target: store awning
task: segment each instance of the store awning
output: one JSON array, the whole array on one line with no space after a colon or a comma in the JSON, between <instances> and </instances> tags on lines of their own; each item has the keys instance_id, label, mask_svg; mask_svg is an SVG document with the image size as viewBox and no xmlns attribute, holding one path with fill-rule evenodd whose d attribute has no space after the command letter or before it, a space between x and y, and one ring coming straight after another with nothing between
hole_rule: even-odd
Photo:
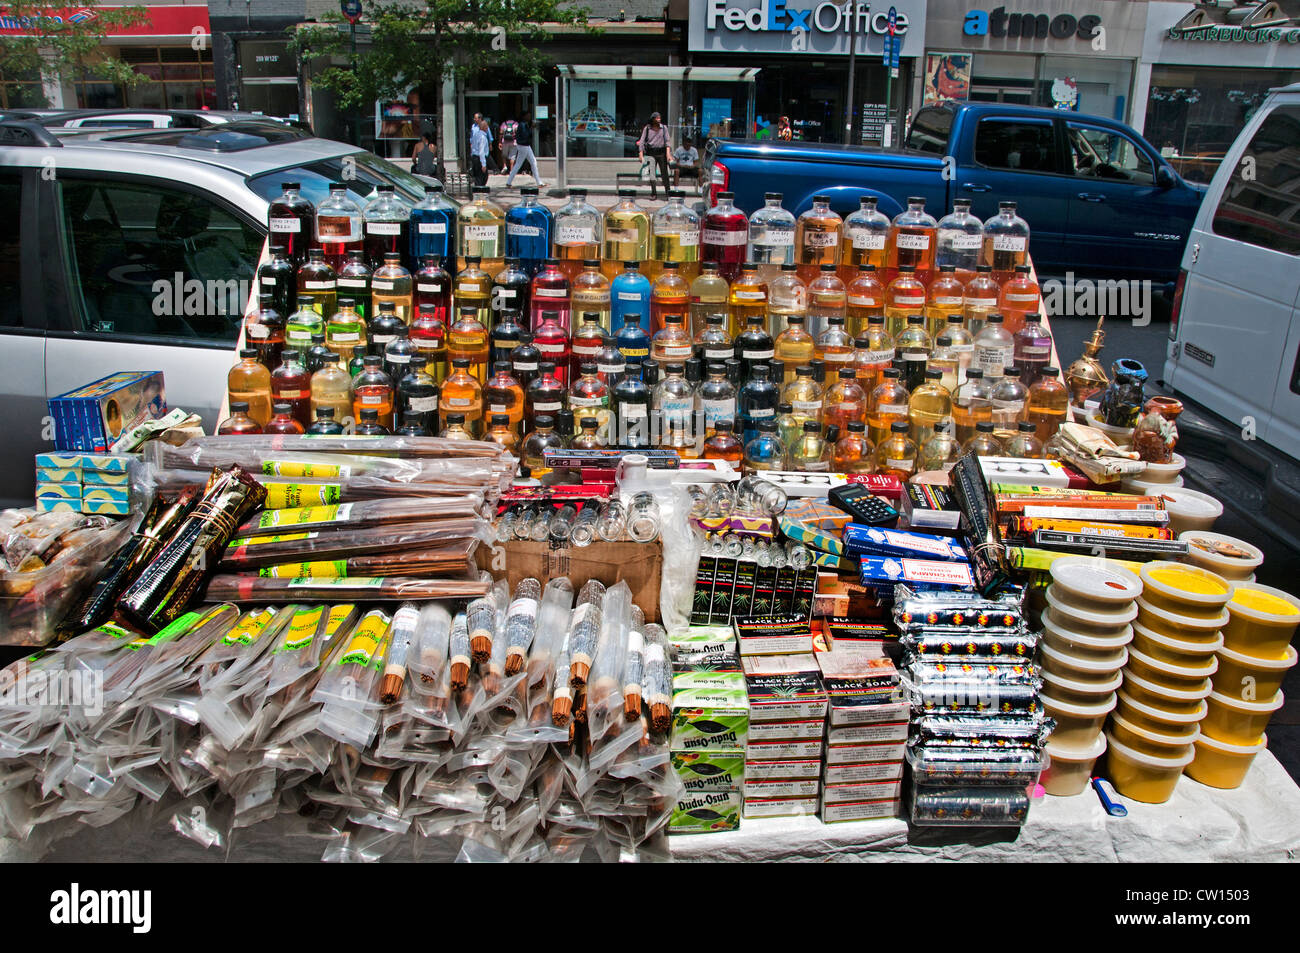
<instances>
[{"instance_id":1,"label":"store awning","mask_svg":"<svg viewBox=\"0 0 1300 953\"><path fill-rule=\"evenodd\" d=\"M585 65L561 65L557 68L563 76L572 79L622 79L697 82L737 82L754 83L761 68L721 67Z\"/></svg>"}]
</instances>

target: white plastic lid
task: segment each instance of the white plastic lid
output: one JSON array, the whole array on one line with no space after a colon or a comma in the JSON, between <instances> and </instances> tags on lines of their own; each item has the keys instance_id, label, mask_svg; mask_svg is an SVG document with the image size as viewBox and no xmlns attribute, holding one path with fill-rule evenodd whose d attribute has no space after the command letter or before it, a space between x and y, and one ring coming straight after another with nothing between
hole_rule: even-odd
<instances>
[{"instance_id":1,"label":"white plastic lid","mask_svg":"<svg viewBox=\"0 0 1300 953\"><path fill-rule=\"evenodd\" d=\"M1209 655L1219 651L1223 644L1223 637L1221 632L1216 633L1216 638L1208 642L1186 641L1174 638L1154 630L1144 625L1139 621L1135 621L1132 625L1136 634L1168 650L1190 655Z\"/></svg>"},{"instance_id":2,"label":"white plastic lid","mask_svg":"<svg viewBox=\"0 0 1300 953\"><path fill-rule=\"evenodd\" d=\"M1180 666L1148 655L1133 647L1130 651L1130 657L1148 668L1172 677L1192 680L1196 680L1211 677L1218 669L1218 658L1212 654L1207 656L1205 662L1199 666Z\"/></svg>"},{"instance_id":3,"label":"white plastic lid","mask_svg":"<svg viewBox=\"0 0 1300 953\"><path fill-rule=\"evenodd\" d=\"M1251 571L1263 563L1264 557L1263 551L1247 542L1231 536L1207 530L1192 529L1179 533L1178 540L1188 542L1194 553L1194 557L1231 566L1242 571ZM1222 546L1234 548L1247 554L1242 556L1218 550ZM1198 541L1207 544L1211 547L1207 549L1197 545Z\"/></svg>"},{"instance_id":4,"label":"white plastic lid","mask_svg":"<svg viewBox=\"0 0 1300 953\"><path fill-rule=\"evenodd\" d=\"M1217 519L1223 512L1223 505L1217 498L1202 492L1181 487L1172 487L1163 491L1159 494L1165 501L1165 507L1172 514L1193 518Z\"/></svg>"},{"instance_id":5,"label":"white plastic lid","mask_svg":"<svg viewBox=\"0 0 1300 953\"><path fill-rule=\"evenodd\" d=\"M1039 644L1044 656L1050 660L1057 661L1066 667L1078 671L1097 674L1105 674L1116 672L1126 664L1128 657L1128 649L1121 647L1122 657L1115 661L1086 659L1052 647L1044 641Z\"/></svg>"},{"instance_id":6,"label":"white plastic lid","mask_svg":"<svg viewBox=\"0 0 1300 953\"><path fill-rule=\"evenodd\" d=\"M1180 690L1157 684L1143 678L1126 669L1123 673L1125 684L1131 683L1141 689L1155 696L1178 702L1193 702L1202 700L1211 695L1212 687L1209 678L1205 679L1202 685L1195 689Z\"/></svg>"},{"instance_id":7,"label":"white plastic lid","mask_svg":"<svg viewBox=\"0 0 1300 953\"><path fill-rule=\"evenodd\" d=\"M1054 584L1048 586L1043 594L1055 617L1081 622L1086 625L1097 627L1109 627L1118 631L1137 616L1137 602L1131 603L1126 607L1115 611L1102 612L1074 606L1063 600L1055 593Z\"/></svg>"},{"instance_id":8,"label":"white plastic lid","mask_svg":"<svg viewBox=\"0 0 1300 953\"><path fill-rule=\"evenodd\" d=\"M1163 463L1147 462L1143 473L1148 476L1153 475L1175 474L1184 469L1186 462L1186 458L1176 453L1172 453L1170 463Z\"/></svg>"},{"instance_id":9,"label":"white plastic lid","mask_svg":"<svg viewBox=\"0 0 1300 953\"><path fill-rule=\"evenodd\" d=\"M1170 757L1154 756L1134 749L1118 742L1108 732L1106 736L1112 754L1118 754L1124 758L1151 769L1165 771L1183 768L1194 759L1195 751L1191 748L1182 754Z\"/></svg>"},{"instance_id":10,"label":"white plastic lid","mask_svg":"<svg viewBox=\"0 0 1300 953\"><path fill-rule=\"evenodd\" d=\"M1209 608L1222 605L1232 596L1233 583L1213 572L1191 563L1162 560L1156 560L1144 564L1139 573L1145 587L1170 599ZM1166 570L1200 577L1217 591L1210 593L1199 593L1181 589L1156 577L1154 573Z\"/></svg>"},{"instance_id":11,"label":"white plastic lid","mask_svg":"<svg viewBox=\"0 0 1300 953\"><path fill-rule=\"evenodd\" d=\"M1275 671L1285 671L1295 666L1300 658L1300 654L1294 646L1288 645L1283 659L1263 659L1241 653L1223 645L1216 650L1216 654L1221 658L1248 667L1260 670Z\"/></svg>"},{"instance_id":12,"label":"white plastic lid","mask_svg":"<svg viewBox=\"0 0 1300 953\"><path fill-rule=\"evenodd\" d=\"M1155 721L1176 724L1195 724L1200 722L1205 716L1208 710L1208 705L1204 700L1199 703L1195 712L1191 713L1177 713L1159 709L1137 700L1121 689L1116 693L1120 703L1138 712Z\"/></svg>"},{"instance_id":13,"label":"white plastic lid","mask_svg":"<svg viewBox=\"0 0 1300 953\"><path fill-rule=\"evenodd\" d=\"M1246 714L1266 714L1277 711L1284 703L1283 692L1279 689L1273 698L1262 702L1251 702L1214 692L1209 693L1209 698L1216 703Z\"/></svg>"},{"instance_id":14,"label":"white plastic lid","mask_svg":"<svg viewBox=\"0 0 1300 953\"><path fill-rule=\"evenodd\" d=\"M1201 734L1200 724L1192 723L1188 726L1191 730L1180 734L1169 734L1162 732L1157 732L1134 723L1116 712L1111 715L1111 722L1144 739L1155 743L1168 745L1174 747L1193 743Z\"/></svg>"},{"instance_id":15,"label":"white plastic lid","mask_svg":"<svg viewBox=\"0 0 1300 953\"><path fill-rule=\"evenodd\" d=\"M1042 614L1042 627L1045 633L1069 642L1100 650L1121 648L1132 641L1134 629L1131 624L1127 624L1114 635L1101 635L1076 631L1052 615L1052 610Z\"/></svg>"},{"instance_id":16,"label":"white plastic lid","mask_svg":"<svg viewBox=\"0 0 1300 953\"><path fill-rule=\"evenodd\" d=\"M1135 602L1141 613L1148 613L1153 617L1176 627L1211 632L1216 632L1229 622L1229 614L1225 607L1219 615L1209 619L1198 618L1177 613L1152 605L1140 596Z\"/></svg>"},{"instance_id":17,"label":"white plastic lid","mask_svg":"<svg viewBox=\"0 0 1300 953\"><path fill-rule=\"evenodd\" d=\"M1266 734L1262 734L1258 741L1250 745L1241 745L1217 739L1201 733L1195 740L1195 744L1204 746L1224 754L1235 755L1255 755L1267 747L1268 739Z\"/></svg>"},{"instance_id":18,"label":"white plastic lid","mask_svg":"<svg viewBox=\"0 0 1300 953\"><path fill-rule=\"evenodd\" d=\"M1070 594L1092 601L1113 604L1118 611L1126 611L1133 600L1142 593L1143 585L1141 579L1134 573L1110 560L1091 556L1074 555L1057 558L1051 564L1049 571L1056 588L1065 592L1057 594L1066 602Z\"/></svg>"},{"instance_id":19,"label":"white plastic lid","mask_svg":"<svg viewBox=\"0 0 1300 953\"><path fill-rule=\"evenodd\" d=\"M1117 704L1117 696L1112 692L1106 700L1095 704L1087 705L1081 705L1057 700L1046 694L1040 693L1039 698L1043 705L1070 716L1084 718L1103 716L1113 711Z\"/></svg>"},{"instance_id":20,"label":"white plastic lid","mask_svg":"<svg viewBox=\"0 0 1300 953\"><path fill-rule=\"evenodd\" d=\"M1107 750L1107 740L1104 733L1099 732L1095 740L1091 745L1083 746L1070 746L1049 739L1044 747L1045 752L1054 760L1074 762L1092 761L1098 758Z\"/></svg>"},{"instance_id":21,"label":"white plastic lid","mask_svg":"<svg viewBox=\"0 0 1300 953\"><path fill-rule=\"evenodd\" d=\"M1116 691L1122 683L1123 673L1117 671L1114 678L1103 683L1090 683L1067 678L1045 670L1040 673L1046 683L1056 685L1068 692L1078 694L1102 696Z\"/></svg>"}]
</instances>

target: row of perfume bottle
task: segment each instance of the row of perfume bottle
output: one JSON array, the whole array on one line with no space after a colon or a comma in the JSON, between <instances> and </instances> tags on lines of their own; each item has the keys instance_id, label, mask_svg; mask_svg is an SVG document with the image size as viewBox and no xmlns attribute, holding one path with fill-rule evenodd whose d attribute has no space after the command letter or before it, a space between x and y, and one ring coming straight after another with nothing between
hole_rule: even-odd
<instances>
[{"instance_id":1,"label":"row of perfume bottle","mask_svg":"<svg viewBox=\"0 0 1300 953\"><path fill-rule=\"evenodd\" d=\"M516 504L507 509L497 521L495 530L497 541L504 542L514 539L585 547L598 539L608 542L630 541L644 543L651 542L659 536L662 524L662 514L658 503L651 492L643 491L633 494L626 502L615 497L601 502L563 503L557 506L548 501Z\"/></svg>"}]
</instances>

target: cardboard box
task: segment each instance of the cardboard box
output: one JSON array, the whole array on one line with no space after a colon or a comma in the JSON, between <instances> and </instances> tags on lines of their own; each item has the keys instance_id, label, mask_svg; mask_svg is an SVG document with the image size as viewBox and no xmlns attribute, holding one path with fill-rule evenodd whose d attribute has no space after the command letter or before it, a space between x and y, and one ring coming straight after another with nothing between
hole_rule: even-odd
<instances>
[{"instance_id":1,"label":"cardboard box","mask_svg":"<svg viewBox=\"0 0 1300 953\"><path fill-rule=\"evenodd\" d=\"M745 761L745 784L755 781L799 779L815 779L820 776L823 764L819 759L768 761Z\"/></svg>"},{"instance_id":2,"label":"cardboard box","mask_svg":"<svg viewBox=\"0 0 1300 953\"><path fill-rule=\"evenodd\" d=\"M904 761L899 760L826 765L823 774L823 780L826 785L837 784L849 784L902 779Z\"/></svg>"},{"instance_id":3,"label":"cardboard box","mask_svg":"<svg viewBox=\"0 0 1300 953\"><path fill-rule=\"evenodd\" d=\"M762 801L777 798L800 798L817 797L821 790L821 781L815 777L810 779L787 779L756 781L746 780L744 792L747 800Z\"/></svg>"},{"instance_id":4,"label":"cardboard box","mask_svg":"<svg viewBox=\"0 0 1300 953\"><path fill-rule=\"evenodd\" d=\"M915 591L974 588L974 579L969 563L892 557L864 557L860 562L860 580L865 587L875 592L879 597L892 599L894 587L899 582L905 583Z\"/></svg>"},{"instance_id":5,"label":"cardboard box","mask_svg":"<svg viewBox=\"0 0 1300 953\"><path fill-rule=\"evenodd\" d=\"M851 523L844 530L844 546L847 554L857 556L892 556L910 559L968 562L968 555L965 549L953 539L947 536Z\"/></svg>"},{"instance_id":6,"label":"cardboard box","mask_svg":"<svg viewBox=\"0 0 1300 953\"><path fill-rule=\"evenodd\" d=\"M763 741L822 739L826 725L824 719L802 719L796 720L751 722L748 736L750 742Z\"/></svg>"},{"instance_id":7,"label":"cardboard box","mask_svg":"<svg viewBox=\"0 0 1300 953\"><path fill-rule=\"evenodd\" d=\"M670 749L679 751L710 750L743 751L747 740L749 717L747 692L743 673L687 672L673 676L673 705Z\"/></svg>"},{"instance_id":8,"label":"cardboard box","mask_svg":"<svg viewBox=\"0 0 1300 953\"><path fill-rule=\"evenodd\" d=\"M589 546L552 549L549 543L513 540L477 547L478 566L499 578L506 577L512 592L522 579L531 577L543 580L566 575L577 593L589 579L597 579L609 587L622 579L631 588L633 603L641 608L647 622L659 622L659 601L663 562L663 543L657 539L649 543L595 541Z\"/></svg>"},{"instance_id":9,"label":"cardboard box","mask_svg":"<svg viewBox=\"0 0 1300 953\"><path fill-rule=\"evenodd\" d=\"M861 801L898 800L901 796L902 783L901 778L875 781L828 784L823 788L822 797L825 804Z\"/></svg>"},{"instance_id":10,"label":"cardboard box","mask_svg":"<svg viewBox=\"0 0 1300 953\"><path fill-rule=\"evenodd\" d=\"M687 792L692 793L704 792L739 791L744 781L745 760L742 752L716 751L673 751L670 756L672 765Z\"/></svg>"},{"instance_id":11,"label":"cardboard box","mask_svg":"<svg viewBox=\"0 0 1300 953\"><path fill-rule=\"evenodd\" d=\"M896 761L902 759L906 745L905 741L898 742L884 742L838 745L827 745L825 759L827 765L839 765L877 761Z\"/></svg>"},{"instance_id":12,"label":"cardboard box","mask_svg":"<svg viewBox=\"0 0 1300 953\"><path fill-rule=\"evenodd\" d=\"M802 760L821 759L824 745L823 739L819 737L814 739L779 739L759 741L749 740L746 745L745 756L747 761L774 760Z\"/></svg>"},{"instance_id":13,"label":"cardboard box","mask_svg":"<svg viewBox=\"0 0 1300 953\"><path fill-rule=\"evenodd\" d=\"M899 506L901 517L899 526L931 532L939 531L956 532L960 527L961 513L948 488L938 486L909 483L906 487Z\"/></svg>"},{"instance_id":14,"label":"cardboard box","mask_svg":"<svg viewBox=\"0 0 1300 953\"><path fill-rule=\"evenodd\" d=\"M667 829L668 834L691 834L735 830L739 828L743 798L739 790L733 791L708 791L689 794L681 799L671 812Z\"/></svg>"},{"instance_id":15,"label":"cardboard box","mask_svg":"<svg viewBox=\"0 0 1300 953\"><path fill-rule=\"evenodd\" d=\"M106 453L111 445L126 432L146 420L164 416L167 412L163 375L161 371L125 371L113 374L48 400L50 412L55 421L57 448L61 450L77 450Z\"/></svg>"},{"instance_id":16,"label":"cardboard box","mask_svg":"<svg viewBox=\"0 0 1300 953\"><path fill-rule=\"evenodd\" d=\"M896 817L901 814L901 800L863 801L840 803L823 803L820 816L824 824Z\"/></svg>"},{"instance_id":17,"label":"cardboard box","mask_svg":"<svg viewBox=\"0 0 1300 953\"><path fill-rule=\"evenodd\" d=\"M685 627L677 627L668 633L668 639L675 656L678 651L701 652L724 651L735 651L737 646L734 629L730 626L693 625Z\"/></svg>"},{"instance_id":18,"label":"cardboard box","mask_svg":"<svg viewBox=\"0 0 1300 953\"><path fill-rule=\"evenodd\" d=\"M778 798L759 800L744 799L743 816L747 818L799 816L817 815L819 806L819 799L815 796L804 798Z\"/></svg>"},{"instance_id":19,"label":"cardboard box","mask_svg":"<svg viewBox=\"0 0 1300 953\"><path fill-rule=\"evenodd\" d=\"M854 744L876 742L907 741L909 721L905 714L903 720L840 726L829 728L827 735L827 742L833 745Z\"/></svg>"},{"instance_id":20,"label":"cardboard box","mask_svg":"<svg viewBox=\"0 0 1300 953\"><path fill-rule=\"evenodd\" d=\"M829 723L833 728L903 721L910 717L910 707L907 701L900 700L901 690L892 690L887 693L876 695L858 695L850 702L832 702L829 711Z\"/></svg>"},{"instance_id":21,"label":"cardboard box","mask_svg":"<svg viewBox=\"0 0 1300 953\"><path fill-rule=\"evenodd\" d=\"M810 654L803 655L746 657L742 659L750 704L751 718L756 721L778 721L824 719L827 707L827 698L814 657Z\"/></svg>"},{"instance_id":22,"label":"cardboard box","mask_svg":"<svg viewBox=\"0 0 1300 953\"><path fill-rule=\"evenodd\" d=\"M796 615L750 616L732 620L741 656L805 654L813 652L812 639L808 619Z\"/></svg>"}]
</instances>

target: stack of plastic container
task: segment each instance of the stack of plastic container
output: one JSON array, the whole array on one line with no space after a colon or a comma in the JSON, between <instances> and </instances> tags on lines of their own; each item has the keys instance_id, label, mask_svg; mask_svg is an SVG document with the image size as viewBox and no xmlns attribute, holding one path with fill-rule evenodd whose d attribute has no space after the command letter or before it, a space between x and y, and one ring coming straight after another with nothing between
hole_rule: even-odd
<instances>
[{"instance_id":1,"label":"stack of plastic container","mask_svg":"<svg viewBox=\"0 0 1300 953\"><path fill-rule=\"evenodd\" d=\"M1053 561L1050 571L1052 581L1044 594L1048 604L1042 616L1041 664L1044 684L1041 700L1047 715L1057 723L1045 749L1051 760L1042 780L1047 794L1066 796L1078 794L1087 786L1094 764L1106 749L1104 722L1117 706L1122 670L1129 660L1129 646L1135 636L1132 621L1139 612L1135 601L1142 591L1142 582L1134 572L1105 559L1082 556L1066 556Z\"/></svg>"},{"instance_id":2,"label":"stack of plastic container","mask_svg":"<svg viewBox=\"0 0 1300 953\"><path fill-rule=\"evenodd\" d=\"M1032 662L1038 639L1026 626L1018 590L989 600L969 591L914 592L901 584L895 591L894 617L906 655L903 680L913 715L906 756L913 779L910 818L914 825L1020 826L1027 817L1031 793L1043 769L1043 743L1051 727L1039 700L1040 679Z\"/></svg>"},{"instance_id":3,"label":"stack of plastic container","mask_svg":"<svg viewBox=\"0 0 1300 953\"><path fill-rule=\"evenodd\" d=\"M1140 571L1143 588L1117 710L1111 717L1108 754L1109 777L1120 794L1142 802L1161 803L1169 799L1184 768L1192 761L1211 690L1210 677L1219 667L1215 654L1223 644L1222 629L1229 619L1224 606L1232 594L1234 585L1213 572L1185 563L1156 561L1145 564Z\"/></svg>"},{"instance_id":4,"label":"stack of plastic container","mask_svg":"<svg viewBox=\"0 0 1300 953\"><path fill-rule=\"evenodd\" d=\"M1300 621L1300 600L1284 591L1258 584L1238 582L1226 606L1229 618L1223 630L1223 645L1217 652L1218 669L1212 680L1213 690L1207 700L1207 712L1194 747L1194 758L1185 770L1189 777L1220 789L1240 786L1256 754L1267 746L1266 725L1284 701L1280 686L1288 670L1297 663L1297 650L1289 644Z\"/></svg>"}]
</instances>

